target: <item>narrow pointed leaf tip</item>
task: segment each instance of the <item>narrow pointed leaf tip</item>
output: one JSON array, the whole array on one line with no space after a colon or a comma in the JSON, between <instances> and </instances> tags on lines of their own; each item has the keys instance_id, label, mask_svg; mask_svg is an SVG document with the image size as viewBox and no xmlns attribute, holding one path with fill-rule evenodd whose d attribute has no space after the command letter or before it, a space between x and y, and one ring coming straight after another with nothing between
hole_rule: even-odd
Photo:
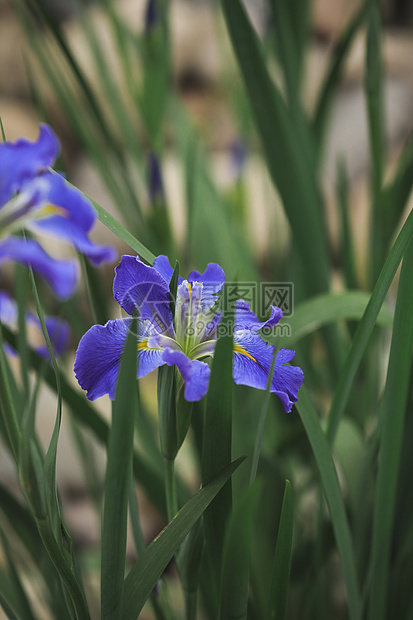
<instances>
[{"instance_id":1,"label":"narrow pointed leaf tip","mask_svg":"<svg viewBox=\"0 0 413 620\"><path fill-rule=\"evenodd\" d=\"M203 273L192 271L186 280L178 276L175 303L171 305L170 286L173 270L166 256L157 256L152 267L145 264L136 256L124 255L116 269L113 287L114 297L125 311L132 317L137 310L140 318L110 320L104 326L94 325L82 338L78 347L74 369L79 384L87 392L87 396L91 401L107 393L113 400L123 351L128 330L133 326L138 336L138 378L165 364L176 366L180 374L186 401L199 401L208 390L210 371L208 364L203 360L207 357L213 357L224 310L217 311L218 295L225 281L225 274L219 265L210 262ZM264 342L260 334L262 328L275 326L283 315L281 309L271 305L271 317L266 321L260 322L245 300L236 301L233 328L233 379L237 383L265 390L270 369L274 347ZM286 413L291 410L304 379L304 372L298 367L285 365L293 359L296 352L282 348L277 354L271 390L279 397Z\"/></svg>"}]
</instances>

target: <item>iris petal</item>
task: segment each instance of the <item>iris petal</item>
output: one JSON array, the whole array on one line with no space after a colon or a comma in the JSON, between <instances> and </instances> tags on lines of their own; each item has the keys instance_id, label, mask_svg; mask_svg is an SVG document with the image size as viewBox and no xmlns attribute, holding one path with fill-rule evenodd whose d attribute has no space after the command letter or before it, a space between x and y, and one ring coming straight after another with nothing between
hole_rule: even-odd
<instances>
[{"instance_id":1,"label":"iris petal","mask_svg":"<svg viewBox=\"0 0 413 620\"><path fill-rule=\"evenodd\" d=\"M0 265L7 260L14 260L30 266L38 273L45 278L57 296L61 299L66 299L74 292L77 282L77 266L75 262L70 260L59 261L50 257L41 247L37 242L29 239L17 238L11 237L0 243Z\"/></svg>"},{"instance_id":2,"label":"iris petal","mask_svg":"<svg viewBox=\"0 0 413 620\"><path fill-rule=\"evenodd\" d=\"M44 317L46 327L54 354L56 357L62 355L66 350L68 346L70 337L70 329L68 324L63 320L56 317ZM27 315L27 322L34 324L39 334L43 338L42 330L40 320L30 312ZM46 343L35 347L35 349L42 357L51 358Z\"/></svg>"},{"instance_id":3,"label":"iris petal","mask_svg":"<svg viewBox=\"0 0 413 620\"><path fill-rule=\"evenodd\" d=\"M18 310L16 302L4 291L0 291L0 319L5 325L10 326L14 325L18 318Z\"/></svg>"},{"instance_id":4,"label":"iris petal","mask_svg":"<svg viewBox=\"0 0 413 620\"><path fill-rule=\"evenodd\" d=\"M235 383L249 386L265 390L270 369L274 347L264 342L259 334L245 330L234 332L234 343L233 376ZM290 412L293 404L297 399L297 394L304 380L304 374L300 367L283 365L294 357L294 352L282 348L277 354L273 379L271 387L271 392L275 393L280 399L285 412Z\"/></svg>"},{"instance_id":5,"label":"iris petal","mask_svg":"<svg viewBox=\"0 0 413 620\"><path fill-rule=\"evenodd\" d=\"M143 321L147 319L157 323L161 332L167 333L173 331L172 322L172 315L169 303L169 287L167 283L155 269L144 264L136 256L123 255L119 267L116 267L113 288L114 297L125 311L132 316L138 308L140 317Z\"/></svg>"},{"instance_id":6,"label":"iris petal","mask_svg":"<svg viewBox=\"0 0 413 620\"><path fill-rule=\"evenodd\" d=\"M206 393L208 389L210 373L210 369L207 364L198 360L191 360L181 351L166 348L163 354L163 359L169 366L176 365L181 373L185 382L185 389L184 396L187 401L199 401Z\"/></svg>"},{"instance_id":7,"label":"iris petal","mask_svg":"<svg viewBox=\"0 0 413 620\"><path fill-rule=\"evenodd\" d=\"M243 328L249 331L256 332L263 328L269 328L275 326L283 316L283 311L276 306L271 306L271 314L268 320L260 322L254 312L250 308L249 304L241 299L236 301L235 310L234 325L236 330Z\"/></svg>"},{"instance_id":8,"label":"iris petal","mask_svg":"<svg viewBox=\"0 0 413 620\"><path fill-rule=\"evenodd\" d=\"M38 219L33 221L32 227L43 232L51 233L72 243L77 250L85 254L93 264L98 265L105 261L114 260L116 253L115 249L109 246L100 246L93 243L87 235L96 220L96 216L93 207L80 191L71 187L58 173L50 172L41 177L48 185L48 192L44 199L53 206L62 207L61 213Z\"/></svg>"},{"instance_id":9,"label":"iris petal","mask_svg":"<svg viewBox=\"0 0 413 620\"><path fill-rule=\"evenodd\" d=\"M76 354L74 369L75 374L80 386L87 391L87 399L93 400L107 393L114 400L121 359L127 336L132 320L128 319L109 320L105 325L94 325L86 332L80 341Z\"/></svg>"},{"instance_id":10,"label":"iris petal","mask_svg":"<svg viewBox=\"0 0 413 620\"><path fill-rule=\"evenodd\" d=\"M154 262L153 267L163 278L169 285L173 273L173 269L170 264L167 256L163 255L159 255L159 256L155 258ZM180 275L178 283L182 283L183 279Z\"/></svg>"},{"instance_id":11,"label":"iris petal","mask_svg":"<svg viewBox=\"0 0 413 620\"><path fill-rule=\"evenodd\" d=\"M203 311L205 311L213 306L218 298L215 294L221 290L225 281L225 274L222 268L218 264L210 263L202 274L198 271L192 271L188 277L188 282L192 283L195 282L201 282L203 285L202 299L201 306Z\"/></svg>"},{"instance_id":12,"label":"iris petal","mask_svg":"<svg viewBox=\"0 0 413 620\"><path fill-rule=\"evenodd\" d=\"M6 202L29 181L34 178L40 173L53 165L59 151L59 144L52 130L46 125L40 125L40 132L37 141L33 142L24 139L20 139L13 143L6 143L0 144L0 207Z\"/></svg>"}]
</instances>

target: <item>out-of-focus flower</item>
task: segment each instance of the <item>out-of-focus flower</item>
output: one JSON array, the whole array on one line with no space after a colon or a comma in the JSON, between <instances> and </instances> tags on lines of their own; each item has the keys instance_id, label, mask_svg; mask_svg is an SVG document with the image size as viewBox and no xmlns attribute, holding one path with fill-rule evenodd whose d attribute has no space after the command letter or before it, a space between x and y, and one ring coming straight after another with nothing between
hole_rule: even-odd
<instances>
[{"instance_id":1,"label":"out-of-focus flower","mask_svg":"<svg viewBox=\"0 0 413 620\"><path fill-rule=\"evenodd\" d=\"M148 156L148 189L149 197L151 204L153 204L159 201L164 201L164 191L162 177L159 160L154 152L150 152Z\"/></svg>"},{"instance_id":2,"label":"out-of-focus flower","mask_svg":"<svg viewBox=\"0 0 413 620\"><path fill-rule=\"evenodd\" d=\"M45 324L53 351L56 357L64 354L68 347L70 338L70 329L67 323L63 320L56 317L45 317ZM32 312L27 312L26 319L28 330L29 342L35 351L48 360L50 356L43 334L40 321ZM4 291L0 291L0 321L13 331L16 329L18 320L18 310L16 302ZM8 354L16 355L15 351L10 345L6 344L5 348Z\"/></svg>"},{"instance_id":3,"label":"out-of-focus flower","mask_svg":"<svg viewBox=\"0 0 413 620\"><path fill-rule=\"evenodd\" d=\"M159 20L157 3L156 5L157 0L147 0L145 12L145 33L150 34L156 26Z\"/></svg>"},{"instance_id":4,"label":"out-of-focus flower","mask_svg":"<svg viewBox=\"0 0 413 620\"><path fill-rule=\"evenodd\" d=\"M24 229L34 233L46 233L60 238L74 245L77 250L85 254L93 264L98 265L105 261L113 261L116 255L115 248L93 244L88 235L96 220L96 214L91 204L79 190L70 186L61 175L51 170L59 151L59 144L52 130L47 125L41 125L38 140L33 142L21 138L14 143L7 142L0 144L0 265L7 260L14 260L30 266L44 277L59 298L68 298L73 292L77 283L77 263L71 260L57 260L49 256L37 241L16 236Z\"/></svg>"},{"instance_id":5,"label":"out-of-focus flower","mask_svg":"<svg viewBox=\"0 0 413 620\"><path fill-rule=\"evenodd\" d=\"M199 401L208 390L210 367L202 360L214 354L221 314L216 308L217 294L224 284L225 274L219 265L210 263L203 274L193 271L186 280L179 279L174 317L171 312L169 286L173 271L166 256L157 256L153 267L148 267L135 256L123 256L116 270L113 288L114 296L122 308L131 316L138 310L138 318L110 320L104 326L94 325L82 338L78 347L74 370L80 386L87 391L87 396L91 401L105 394L114 399L121 359L128 331L133 328L137 329L138 367L138 377L142 377L161 365L176 365L185 384L184 396L187 401ZM259 332L262 328L276 325L284 313L278 308L272 305L270 319L261 323L244 300L236 302L233 330L234 347L233 366L234 382L262 389L266 388L274 348L263 341ZM299 367L285 366L294 356L294 352L282 348L277 354L271 391L278 395L286 412L290 411L305 376Z\"/></svg>"}]
</instances>

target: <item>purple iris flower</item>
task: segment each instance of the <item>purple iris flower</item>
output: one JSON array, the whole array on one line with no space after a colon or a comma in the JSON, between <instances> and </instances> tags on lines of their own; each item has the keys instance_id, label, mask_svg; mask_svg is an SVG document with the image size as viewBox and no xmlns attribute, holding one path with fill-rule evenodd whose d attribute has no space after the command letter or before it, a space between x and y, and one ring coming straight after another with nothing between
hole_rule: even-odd
<instances>
[{"instance_id":1,"label":"purple iris flower","mask_svg":"<svg viewBox=\"0 0 413 620\"><path fill-rule=\"evenodd\" d=\"M64 321L56 317L45 317L45 323L46 327L54 353L56 357L64 354L68 347L70 338L70 330L68 324ZM33 349L43 357L49 360L50 356L49 351L45 342L40 321L31 311L26 314L26 319L29 330L29 341L33 335L32 343ZM16 302L4 291L0 291L0 321L12 330L16 329L18 318L18 310ZM16 355L15 351L11 346L6 343L5 348L6 352L12 355Z\"/></svg>"},{"instance_id":2,"label":"purple iris flower","mask_svg":"<svg viewBox=\"0 0 413 620\"><path fill-rule=\"evenodd\" d=\"M130 316L138 310L139 319L125 318L108 321L104 326L94 325L82 338L78 347L74 369L79 384L86 391L89 401L108 393L111 399L115 398L116 385L123 351L128 332L132 328L137 329L138 343L138 377L142 377L161 365L176 365L185 384L184 395L187 401L198 401L206 394L209 385L210 368L203 359L213 356L222 312L217 312L217 294L224 284L225 274L219 265L210 262L203 274L193 270L186 280L179 278L174 317L170 308L169 285L173 271L166 256L157 256L153 267L147 266L137 257L125 255L116 269L113 290L115 299ZM273 305L269 320L260 322L244 300L237 300L235 312L233 330L234 343L233 376L235 382L265 390L274 348L263 341L259 332L261 328L273 326L281 319L283 312ZM286 412L290 412L304 378L302 370L298 367L283 365L294 357L294 351L282 349L277 354L271 391L278 395Z\"/></svg>"},{"instance_id":3,"label":"purple iris flower","mask_svg":"<svg viewBox=\"0 0 413 620\"><path fill-rule=\"evenodd\" d=\"M71 260L58 260L51 258L35 240L22 238L14 235L25 229L35 233L44 233L56 236L73 244L78 251L84 253L94 265L114 260L116 255L114 248L95 245L89 238L88 235L96 219L96 214L91 204L80 191L70 186L61 175L50 169L54 163L59 151L59 144L53 131L47 125L41 125L38 140L33 142L21 138L14 143L6 142L0 145L0 265L7 260L14 260L30 266L46 279L58 297L64 299L72 295L77 283L77 263Z\"/></svg>"}]
</instances>

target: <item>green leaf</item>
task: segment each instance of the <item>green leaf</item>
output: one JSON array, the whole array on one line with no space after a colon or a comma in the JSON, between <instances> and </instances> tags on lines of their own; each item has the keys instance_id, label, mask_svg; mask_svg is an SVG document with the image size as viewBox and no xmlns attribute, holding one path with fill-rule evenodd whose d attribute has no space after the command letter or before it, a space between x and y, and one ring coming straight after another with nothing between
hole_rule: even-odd
<instances>
[{"instance_id":1,"label":"green leaf","mask_svg":"<svg viewBox=\"0 0 413 620\"><path fill-rule=\"evenodd\" d=\"M403 436L413 349L413 240L411 240L403 260L400 277L395 313L394 327L387 372L387 378L381 408L380 424L381 428L376 493L374 505L371 560L370 559L371 581L369 607L369 620L381 620L387 617L388 590L391 566L391 549L400 458Z\"/></svg>"},{"instance_id":2,"label":"green leaf","mask_svg":"<svg viewBox=\"0 0 413 620\"><path fill-rule=\"evenodd\" d=\"M276 545L268 609L267 620L284 620L286 613L292 551L294 521L293 520L293 499L290 481L286 480L282 507Z\"/></svg>"},{"instance_id":3,"label":"green leaf","mask_svg":"<svg viewBox=\"0 0 413 620\"><path fill-rule=\"evenodd\" d=\"M10 583L5 573L0 567L0 604L7 616L8 620L21 620L20 615L18 612L18 605L16 601L12 600Z\"/></svg>"},{"instance_id":4,"label":"green leaf","mask_svg":"<svg viewBox=\"0 0 413 620\"><path fill-rule=\"evenodd\" d=\"M348 353L342 368L331 406L329 417L329 424L327 434L329 441L333 442L338 425L345 409L350 391L358 368L370 336L391 283L394 277L400 262L413 235L413 210L409 215L392 248L382 269L367 307L359 324L354 337L351 348Z\"/></svg>"},{"instance_id":5,"label":"green leaf","mask_svg":"<svg viewBox=\"0 0 413 620\"><path fill-rule=\"evenodd\" d=\"M9 370L7 361L3 346L3 333L8 330L0 322L0 411L3 423L7 433L7 439L12 450L15 461L19 463L19 448L21 439L21 435L14 403L12 396L10 382L8 376ZM14 338L15 349L16 343Z\"/></svg>"},{"instance_id":6,"label":"green leaf","mask_svg":"<svg viewBox=\"0 0 413 620\"><path fill-rule=\"evenodd\" d=\"M134 420L137 404L136 380L137 374L137 336L132 327L127 337L116 389L116 396L112 406L112 424L108 441L104 507L101 547L101 610L102 618L114 620L122 617L122 604L125 568L128 502L132 467Z\"/></svg>"},{"instance_id":7,"label":"green leaf","mask_svg":"<svg viewBox=\"0 0 413 620\"><path fill-rule=\"evenodd\" d=\"M383 191L384 195L383 200L387 225L383 231L385 236L386 244L389 244L395 228L402 215L404 209L411 193L413 184L413 141L411 136L405 146L396 170L392 179Z\"/></svg>"},{"instance_id":8,"label":"green leaf","mask_svg":"<svg viewBox=\"0 0 413 620\"><path fill-rule=\"evenodd\" d=\"M98 441L103 444L107 444L109 433L109 428L106 421L86 399L84 395L74 388L65 377L61 375L62 398L69 405L71 414L75 420L83 426L89 428ZM146 493L153 503L162 513L166 515L164 483L158 470L143 457L135 451L133 457L133 469L136 480L142 484ZM33 350L29 349L29 363L31 368L38 372L43 365L43 358ZM54 391L56 387L55 377L52 368L48 367L45 370L45 381ZM2 326L5 340L14 347L16 347L16 338L6 327ZM181 486L178 492L183 498L185 491ZM2 350L0 346L0 361ZM0 389L0 398L3 393Z\"/></svg>"},{"instance_id":9,"label":"green leaf","mask_svg":"<svg viewBox=\"0 0 413 620\"><path fill-rule=\"evenodd\" d=\"M339 206L341 216L340 237L340 250L341 262L343 266L343 273L347 289L357 288L357 278L355 261L354 244L351 230L350 217L349 188L349 184L344 159L340 159L338 163L337 172L337 184L336 188L337 198L337 202Z\"/></svg>"},{"instance_id":10,"label":"green leaf","mask_svg":"<svg viewBox=\"0 0 413 620\"><path fill-rule=\"evenodd\" d=\"M217 477L204 487L181 508L175 517L161 533L149 546L139 558L125 580L124 595L124 603L122 613L122 620L135 620L139 614L143 606L169 562L190 530L195 524L207 507L240 464L245 457L241 457L224 469Z\"/></svg>"},{"instance_id":11,"label":"green leaf","mask_svg":"<svg viewBox=\"0 0 413 620\"><path fill-rule=\"evenodd\" d=\"M278 347L289 347L308 335L325 325L351 319L358 320L362 318L370 300L370 294L360 291L348 291L343 293L339 293L319 295L299 304L295 309L294 315L281 320L276 332L280 332L280 336L264 338ZM379 309L376 319L378 325L391 329L393 324L393 314L388 306L384 306Z\"/></svg>"},{"instance_id":12,"label":"green leaf","mask_svg":"<svg viewBox=\"0 0 413 620\"><path fill-rule=\"evenodd\" d=\"M139 255L139 257L147 261L152 266L156 256L142 244L111 215L104 209L89 197L87 197L91 202L96 210L98 219L120 239L124 242Z\"/></svg>"},{"instance_id":13,"label":"green leaf","mask_svg":"<svg viewBox=\"0 0 413 620\"><path fill-rule=\"evenodd\" d=\"M224 543L222 565L220 604L220 620L246 620L247 616L248 603L250 555L252 546L254 521L263 485L256 481L252 486L249 487L235 505L228 522Z\"/></svg>"},{"instance_id":14,"label":"green leaf","mask_svg":"<svg viewBox=\"0 0 413 620\"><path fill-rule=\"evenodd\" d=\"M299 393L299 398L296 406L311 446L317 464L324 493L329 509L342 569L346 589L350 620L361 620L361 601L354 558L353 545L337 475L327 439L321 428L318 416L305 387L302 386Z\"/></svg>"},{"instance_id":15,"label":"green leaf","mask_svg":"<svg viewBox=\"0 0 413 620\"><path fill-rule=\"evenodd\" d=\"M310 159L313 145L307 143L307 132L303 135L289 111L279 91L274 85L265 65L257 38L240 0L222 0L221 2L228 29L249 96L257 127L263 146L270 174L282 198L286 214L289 220L298 252L307 277L307 282L313 293L324 293L329 289L328 256L324 224L322 217L323 207L313 163Z\"/></svg>"},{"instance_id":16,"label":"green leaf","mask_svg":"<svg viewBox=\"0 0 413 620\"><path fill-rule=\"evenodd\" d=\"M265 429L265 425L268 409L271 391L272 380L273 380L276 357L277 349L274 347L270 369L268 375L265 394L260 413L257 429L251 468L250 479L250 485L255 481L262 444Z\"/></svg>"},{"instance_id":17,"label":"green leaf","mask_svg":"<svg viewBox=\"0 0 413 620\"><path fill-rule=\"evenodd\" d=\"M202 480L203 486L214 478L218 473L231 462L232 416L232 392L233 388L232 369L233 347L232 324L232 316L224 316L221 323L226 334L218 339L215 349L207 398L204 421L202 465ZM232 500L232 489L230 479L205 512L203 519L206 545L205 549L214 570L213 578L218 592L218 583L221 566L223 547L227 522L231 512Z\"/></svg>"},{"instance_id":18,"label":"green leaf","mask_svg":"<svg viewBox=\"0 0 413 620\"><path fill-rule=\"evenodd\" d=\"M22 584L18 569L16 566L12 556L9 544L2 530L0 530L0 536L4 552L7 559L9 570L10 591L15 595L13 597L16 602L16 609L19 613L19 618L22 620L34 620L34 618L30 603Z\"/></svg>"},{"instance_id":19,"label":"green leaf","mask_svg":"<svg viewBox=\"0 0 413 620\"><path fill-rule=\"evenodd\" d=\"M331 109L334 97L341 79L344 63L350 50L352 44L359 29L363 24L368 4L365 0L361 7L355 14L338 40L330 57L330 62L321 87L315 109L313 124L313 128L320 150L325 136L329 114Z\"/></svg>"},{"instance_id":20,"label":"green leaf","mask_svg":"<svg viewBox=\"0 0 413 620\"><path fill-rule=\"evenodd\" d=\"M101 278L99 269L91 264L85 255L81 254L80 257L85 284L87 291L93 318L93 322L103 325L108 321L110 317L108 309L107 297L101 283Z\"/></svg>"},{"instance_id":21,"label":"green leaf","mask_svg":"<svg viewBox=\"0 0 413 620\"><path fill-rule=\"evenodd\" d=\"M384 92L383 93L384 73L382 54L381 11L380 4L375 0L370 0L368 4L365 79L365 84L370 145L371 167L372 208L371 219L371 277L375 280L381 267L384 253L386 249L383 234L384 229L382 193L383 171L386 152L385 143Z\"/></svg>"},{"instance_id":22,"label":"green leaf","mask_svg":"<svg viewBox=\"0 0 413 620\"><path fill-rule=\"evenodd\" d=\"M156 150L162 140L163 119L167 103L169 91L169 79L170 51L168 27L168 13L169 3L164 0L156 0L156 10L158 14L157 23L153 25L150 31L143 34L141 42L141 53L143 61L143 82L141 102L142 114L151 143L152 148Z\"/></svg>"},{"instance_id":23,"label":"green leaf","mask_svg":"<svg viewBox=\"0 0 413 620\"><path fill-rule=\"evenodd\" d=\"M201 563L204 547L204 536L202 519L200 519L193 527L185 539L179 554L179 573L184 594L185 602L186 620L196 620L197 614L197 592L199 584Z\"/></svg>"}]
</instances>

